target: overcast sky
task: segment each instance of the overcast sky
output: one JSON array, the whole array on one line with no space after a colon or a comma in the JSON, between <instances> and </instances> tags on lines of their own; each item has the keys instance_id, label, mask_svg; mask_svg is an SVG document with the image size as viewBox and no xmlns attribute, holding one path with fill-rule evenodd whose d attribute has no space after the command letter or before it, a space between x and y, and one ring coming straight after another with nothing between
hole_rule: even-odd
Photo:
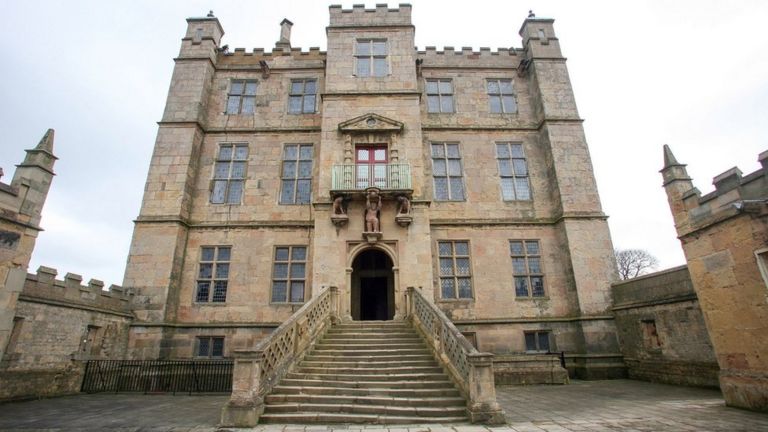
<instances>
[{"instance_id":1,"label":"overcast sky","mask_svg":"<svg viewBox=\"0 0 768 432\"><path fill-rule=\"evenodd\" d=\"M647 249L661 260L661 269L685 263L661 185L662 145L668 142L703 194L712 191L711 178L737 164L745 174L758 169L757 155L768 147L768 1L723 1L712 0L627 2L609 1L438 1L416 0L412 2L417 46L422 50L425 46L522 47L517 32L531 7L538 17L555 17L555 29L568 65L591 153L603 205L616 247ZM29 269L42 265L110 283L121 283L135 217L139 211L146 174L173 67L188 16L202 16L212 8L226 31L223 42L233 48L274 47L282 18L293 20L293 47L319 46L324 50L329 4L321 1L261 0L238 1L23 1L3 2L4 23L0 30L0 96L0 137L0 164L9 183L15 165L24 158L23 149L33 147L48 128L55 128L56 177L43 213L42 231Z\"/></svg>"}]
</instances>

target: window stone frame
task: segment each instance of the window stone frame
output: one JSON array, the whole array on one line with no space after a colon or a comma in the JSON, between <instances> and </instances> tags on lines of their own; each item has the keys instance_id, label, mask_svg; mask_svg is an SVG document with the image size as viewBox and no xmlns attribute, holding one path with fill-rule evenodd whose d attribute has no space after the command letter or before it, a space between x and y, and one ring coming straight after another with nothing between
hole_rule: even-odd
<instances>
[{"instance_id":1,"label":"window stone frame","mask_svg":"<svg viewBox=\"0 0 768 432\"><path fill-rule=\"evenodd\" d=\"M197 270L194 299L194 303L199 305L226 304L227 300L227 294L229 290L229 277L231 269L233 247L230 245L206 245L199 248L200 252ZM202 277L202 273L203 265L211 265L210 277ZM205 259L204 250L213 248L213 255L212 259ZM220 259L219 254L222 249L229 250L227 260ZM219 267L226 264L226 277L219 277ZM223 283L223 298L217 298L217 290L220 283ZM201 293L201 283L208 283L205 299Z\"/></svg>"},{"instance_id":2,"label":"window stone frame","mask_svg":"<svg viewBox=\"0 0 768 432\"><path fill-rule=\"evenodd\" d=\"M273 246L272 265L270 280L270 304L279 305L297 305L304 304L307 300L309 277L309 245L277 245ZM303 284L302 301L291 301L292 287L292 283L301 281ZM285 282L285 293L284 300L275 299L275 282ZM292 276L293 264L304 264L304 272L303 277L296 277ZM287 265L286 276L279 278L276 271L278 263ZM293 259L295 249L298 248L304 249L304 260ZM287 260L278 260L278 249L288 249Z\"/></svg>"}]
</instances>

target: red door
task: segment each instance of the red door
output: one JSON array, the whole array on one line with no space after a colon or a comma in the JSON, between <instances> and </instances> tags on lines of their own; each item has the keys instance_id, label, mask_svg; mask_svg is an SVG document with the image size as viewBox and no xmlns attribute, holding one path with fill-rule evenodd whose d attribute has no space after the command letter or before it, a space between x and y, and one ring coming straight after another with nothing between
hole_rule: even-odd
<instances>
[{"instance_id":1,"label":"red door","mask_svg":"<svg viewBox=\"0 0 768 432\"><path fill-rule=\"evenodd\" d=\"M356 146L356 189L364 189L368 187L374 187L385 188L387 185L387 146L366 145L364 146Z\"/></svg>"}]
</instances>

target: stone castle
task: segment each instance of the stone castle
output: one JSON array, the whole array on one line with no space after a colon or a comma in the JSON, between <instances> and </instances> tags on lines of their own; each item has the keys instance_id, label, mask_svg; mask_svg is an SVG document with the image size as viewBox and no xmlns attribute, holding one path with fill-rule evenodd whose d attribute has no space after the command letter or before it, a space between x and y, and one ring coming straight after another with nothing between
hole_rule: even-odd
<instances>
[{"instance_id":1,"label":"stone castle","mask_svg":"<svg viewBox=\"0 0 768 432\"><path fill-rule=\"evenodd\" d=\"M579 376L609 376L621 364L615 329L608 310L614 267L611 241L594 180L586 141L552 20L528 18L521 27L523 49L440 51L415 49L410 5L395 9L331 8L326 52L291 47L291 22L283 21L279 40L272 52L221 51L222 26L215 17L189 19L176 65L148 176L142 208L136 224L124 285L137 289L137 323L148 324L131 338L129 350L134 358L187 357L199 354L199 338L222 337L225 356L234 348L251 346L324 286L339 286L344 319L402 319L406 287L415 286L434 302L482 349L500 354L555 350L568 351ZM380 229L372 235L363 223L368 189L380 190ZM400 212L399 196L409 201L407 213Z\"/></svg>"},{"instance_id":2,"label":"stone castle","mask_svg":"<svg viewBox=\"0 0 768 432\"><path fill-rule=\"evenodd\" d=\"M331 6L326 51L291 46L291 21L283 20L274 49L232 50L222 43L223 26L215 16L188 18L159 129L122 286L103 290L100 280L83 285L78 274L56 281L56 270L41 267L36 274L25 274L54 165L52 130L28 155L10 185L3 185L4 209L19 218L3 217L0 332L5 383L21 383L39 374L42 389L52 378L61 385L33 395L60 394L79 390L75 372L86 359L153 360L235 358L232 399L222 418L224 424L252 425L264 411L263 399L305 356L310 362L325 341L365 338L371 321L381 321L387 332L406 337L400 323L411 323L467 400L470 421L497 423L493 383L564 383L569 376L590 379L629 377L696 385L718 386L718 368L729 371L725 382L736 387L728 403L759 409L766 393L765 370L752 356L720 355L721 337L712 336L712 316L699 302L698 266L617 284L612 243L594 179L588 147L552 19L527 17L520 28L523 48L416 50L410 5L374 8ZM74 327L71 340L60 340L59 361L44 362L34 346L33 317L53 315L53 308L78 311L44 326ZM678 200L693 197L684 167L665 154L664 178L679 231L686 228ZM765 234L765 191L744 204ZM755 245L765 268L765 237ZM720 181L742 188L731 174ZM10 389L0 399L19 396ZM765 168L751 176L765 179ZM684 349L670 343L687 340Z\"/></svg>"}]
</instances>

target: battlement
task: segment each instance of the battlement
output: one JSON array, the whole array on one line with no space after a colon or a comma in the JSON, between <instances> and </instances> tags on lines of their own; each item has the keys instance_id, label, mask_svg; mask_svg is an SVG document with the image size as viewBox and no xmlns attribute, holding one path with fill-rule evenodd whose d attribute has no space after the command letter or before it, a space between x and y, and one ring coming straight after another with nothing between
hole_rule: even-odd
<instances>
[{"instance_id":1,"label":"battlement","mask_svg":"<svg viewBox=\"0 0 768 432\"><path fill-rule=\"evenodd\" d=\"M269 51L264 48L253 48L250 52L243 48L235 48L233 51L224 52L220 54L225 57L249 56L264 57L290 56L298 58L314 57L324 59L326 55L326 51L321 51L319 47L310 47L308 51L304 51L303 48L297 47L293 47L289 49L275 47Z\"/></svg>"},{"instance_id":2,"label":"battlement","mask_svg":"<svg viewBox=\"0 0 768 432\"><path fill-rule=\"evenodd\" d=\"M444 47L441 51L433 46L428 46L423 50L417 50L418 59L422 61L422 68L438 67L439 68L460 68L465 67L480 68L516 68L519 64L522 57L517 55L523 52L513 48L498 48L494 51L487 47L482 47L478 50L475 50L471 47L462 47L460 50L450 46Z\"/></svg>"},{"instance_id":3,"label":"battlement","mask_svg":"<svg viewBox=\"0 0 768 432\"><path fill-rule=\"evenodd\" d=\"M733 167L714 177L712 183L715 187L714 191L698 198L699 205L713 202L718 207L742 200L768 200L768 151L764 151L759 155L758 160L763 167L745 176L738 167ZM690 194L687 198L691 198Z\"/></svg>"},{"instance_id":4,"label":"battlement","mask_svg":"<svg viewBox=\"0 0 768 432\"><path fill-rule=\"evenodd\" d=\"M480 47L478 52L471 47L463 47L459 50L457 50L451 46L447 46L440 50L433 46L427 46L424 50L418 51L418 55L427 58L434 56L454 55L473 56L514 56L518 55L518 50L515 48L496 48L496 51L491 51L491 48L487 47Z\"/></svg>"},{"instance_id":5,"label":"battlement","mask_svg":"<svg viewBox=\"0 0 768 432\"><path fill-rule=\"evenodd\" d=\"M50 267L40 266L35 274L28 273L25 282L20 298L22 300L69 305L81 306L125 314L131 314L131 300L134 295L133 291L114 284L105 289L105 285L103 281L95 279L90 279L87 284L82 284L83 276L67 272L62 281L56 278L58 271Z\"/></svg>"},{"instance_id":6,"label":"battlement","mask_svg":"<svg viewBox=\"0 0 768 432\"><path fill-rule=\"evenodd\" d=\"M714 177L712 181L715 190L703 196L698 188L694 187L685 167L676 160L669 149L665 146L665 167L662 171L665 181L665 185L678 229L678 233L688 233L743 213L761 216L768 215L768 151L762 152L757 159L763 167L745 176L739 168L733 167Z\"/></svg>"},{"instance_id":7,"label":"battlement","mask_svg":"<svg viewBox=\"0 0 768 432\"><path fill-rule=\"evenodd\" d=\"M389 8L387 4L376 4L375 9L367 9L363 4L355 4L352 9L342 9L342 5L332 5L329 7L330 19L330 27L387 26L412 26L411 17L412 8L410 4L401 4L396 8Z\"/></svg>"}]
</instances>

